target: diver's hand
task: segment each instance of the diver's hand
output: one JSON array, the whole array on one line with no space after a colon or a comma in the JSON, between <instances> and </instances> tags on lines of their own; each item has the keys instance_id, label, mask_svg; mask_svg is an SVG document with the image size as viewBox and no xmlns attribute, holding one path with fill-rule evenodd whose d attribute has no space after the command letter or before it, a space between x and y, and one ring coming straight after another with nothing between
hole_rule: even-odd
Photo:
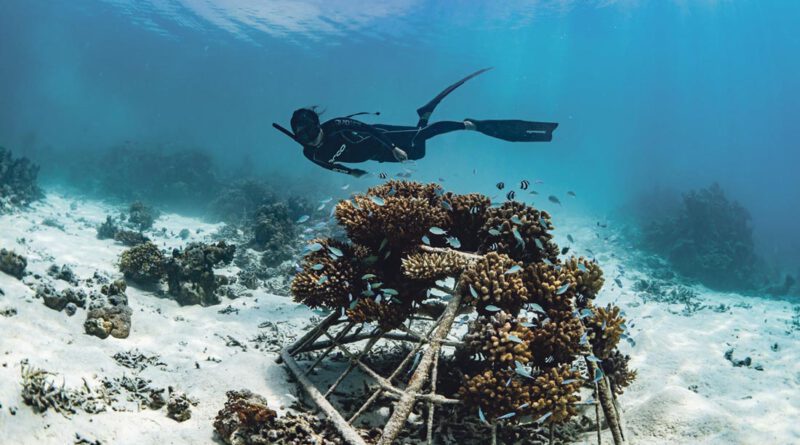
<instances>
[{"instance_id":1,"label":"diver's hand","mask_svg":"<svg viewBox=\"0 0 800 445\"><path fill-rule=\"evenodd\" d=\"M357 177L361 177L367 174L369 172L359 169L353 169L349 174L352 176Z\"/></svg>"},{"instance_id":2,"label":"diver's hand","mask_svg":"<svg viewBox=\"0 0 800 445\"><path fill-rule=\"evenodd\" d=\"M403 162L408 160L408 154L403 150L395 146L392 150L392 153L395 158L398 162Z\"/></svg>"}]
</instances>

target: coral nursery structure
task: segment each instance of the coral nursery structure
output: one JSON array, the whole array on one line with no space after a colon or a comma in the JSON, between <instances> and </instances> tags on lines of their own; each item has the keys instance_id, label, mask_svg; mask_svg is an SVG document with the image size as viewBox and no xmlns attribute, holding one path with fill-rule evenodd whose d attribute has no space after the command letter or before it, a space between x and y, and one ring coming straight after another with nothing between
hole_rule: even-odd
<instances>
[{"instance_id":1,"label":"coral nursery structure","mask_svg":"<svg viewBox=\"0 0 800 445\"><path fill-rule=\"evenodd\" d=\"M353 422L381 397L398 400L378 442L387 445L399 437L415 404L424 401L427 406L427 439L432 444L435 404L462 411L464 417L491 426L491 432L533 422L551 432L569 422L583 405L600 404L616 443L623 440L614 397L636 377L616 345L626 336L625 321L618 306L597 307L593 302L603 284L602 270L595 262L582 258L560 259L550 231L554 228L549 214L513 200L494 206L487 197L478 194L458 195L444 192L438 185L392 180L338 204L335 213L349 240L317 239L308 243L301 272L296 275L291 287L295 300L311 307L331 310L333 314L282 353L282 357L299 381L350 442L362 443ZM355 367L377 382L376 391L347 419L327 401L336 388ZM405 340L415 344L389 377L381 375L364 363L380 338ZM335 348L350 359L346 372L322 395L308 380L308 373ZM305 371L297 361L306 352L323 350ZM598 402L582 401L580 388L589 388ZM367 341L358 354L343 345L356 341ZM439 381L436 375L454 376L456 380Z\"/></svg>"}]
</instances>

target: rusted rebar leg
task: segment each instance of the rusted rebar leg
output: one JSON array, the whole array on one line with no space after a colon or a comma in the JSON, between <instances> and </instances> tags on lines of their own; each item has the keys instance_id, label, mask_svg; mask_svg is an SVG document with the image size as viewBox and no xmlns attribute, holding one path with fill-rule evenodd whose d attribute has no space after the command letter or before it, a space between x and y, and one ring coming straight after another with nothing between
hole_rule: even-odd
<instances>
[{"instance_id":1,"label":"rusted rebar leg","mask_svg":"<svg viewBox=\"0 0 800 445\"><path fill-rule=\"evenodd\" d=\"M427 445L433 445L433 429L434 417L435 405L433 401L428 401L428 414L427 437ZM439 357L437 353L437 356L434 358L433 369L431 377L430 394L436 394L436 386L438 375L438 369Z\"/></svg>"},{"instance_id":2,"label":"rusted rebar leg","mask_svg":"<svg viewBox=\"0 0 800 445\"><path fill-rule=\"evenodd\" d=\"M612 435L613 440L615 445L621 445L625 444L621 431L619 420L616 409L613 404L612 396L610 392L608 381L603 373L602 378L597 381L598 393L600 405L602 407L604 415ZM590 371L590 375L595 376L597 372L601 372L595 363L587 359L586 361L587 367Z\"/></svg>"},{"instance_id":3,"label":"rusted rebar leg","mask_svg":"<svg viewBox=\"0 0 800 445\"><path fill-rule=\"evenodd\" d=\"M350 425L346 421L339 413L323 396L299 367L292 357L287 348L281 351L281 355L285 364L304 390L319 408L333 424L349 445L366 445L366 443L360 436L356 430Z\"/></svg>"},{"instance_id":4,"label":"rusted rebar leg","mask_svg":"<svg viewBox=\"0 0 800 445\"><path fill-rule=\"evenodd\" d=\"M294 354L303 347L319 338L325 330L339 319L339 312L333 312L318 325L309 331L291 345L286 348L290 354ZM277 363L281 363L283 359L280 355L276 360Z\"/></svg>"},{"instance_id":5,"label":"rusted rebar leg","mask_svg":"<svg viewBox=\"0 0 800 445\"><path fill-rule=\"evenodd\" d=\"M392 444L404 426L407 419L411 412L418 393L427 379L434 359L438 357L441 343L449 333L461 302L460 293L456 292L448 304L430 340L429 347L424 353L400 400L396 405L392 415L384 428L382 436L377 445L388 445Z\"/></svg>"}]
</instances>

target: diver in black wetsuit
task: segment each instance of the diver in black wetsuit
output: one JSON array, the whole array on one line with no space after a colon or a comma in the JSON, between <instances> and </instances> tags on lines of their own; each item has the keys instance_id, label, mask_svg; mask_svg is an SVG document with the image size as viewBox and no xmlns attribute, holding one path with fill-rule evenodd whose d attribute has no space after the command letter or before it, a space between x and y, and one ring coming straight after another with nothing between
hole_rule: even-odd
<instances>
[{"instance_id":1,"label":"diver in black wetsuit","mask_svg":"<svg viewBox=\"0 0 800 445\"><path fill-rule=\"evenodd\" d=\"M360 113L320 123L319 116L314 108L302 108L295 111L291 119L292 132L273 122L274 127L287 135L303 146L303 154L314 163L327 169L360 177L368 172L349 168L339 163L356 163L371 160L382 162L401 162L425 157L426 141L434 136L458 130L474 130L493 137L514 142L546 142L552 140L552 133L559 124L516 120L484 120L466 119L462 122L452 121L442 121L429 124L428 120L438 103L451 92L468 80L490 69L486 68L474 73L447 88L427 104L417 110L419 118L417 126L370 125L351 118L355 116L368 113Z\"/></svg>"}]
</instances>

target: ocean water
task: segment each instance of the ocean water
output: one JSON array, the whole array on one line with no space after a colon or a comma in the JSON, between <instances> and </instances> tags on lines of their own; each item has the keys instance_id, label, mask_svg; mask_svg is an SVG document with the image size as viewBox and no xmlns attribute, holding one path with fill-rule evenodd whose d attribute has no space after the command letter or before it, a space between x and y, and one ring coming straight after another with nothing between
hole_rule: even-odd
<instances>
[{"instance_id":1,"label":"ocean water","mask_svg":"<svg viewBox=\"0 0 800 445\"><path fill-rule=\"evenodd\" d=\"M757 257L744 280L732 285L690 276L680 283L708 286L709 301L756 306L774 298L777 325L751 350L766 350L784 325L797 318L798 284L768 293L788 276L800 281L800 63L800 3L787 0L526 0L502 2L479 0L390 0L369 2L306 0L1 0L0 11L0 145L41 165L39 181L47 193L66 193L64 201L51 201L47 211L59 216L71 200L104 200L119 206L138 198L136 187L148 187L146 202L164 212L202 218L216 195L186 178L192 192L158 189L184 173L137 161L135 172L124 173L132 157L115 157L114 152L167 154L188 149L209 156L197 162L224 184L248 177L316 203L329 197L341 199L409 171L411 180L439 183L449 191L483 193L500 203L512 189L517 199L552 213L555 227L585 228L583 240L614 240L605 257L614 268L619 257L638 262L633 250L671 260L663 250L648 251L641 239L650 222L663 222L681 211L681 195L719 184L728 200L737 202L750 214L744 230L722 244L744 243ZM299 145L271 127L274 122L286 127L295 108L319 105L323 121L364 111L381 113L356 117L368 124L416 125L416 109L457 80L485 66L493 69L465 83L442 101L430 120L518 119L559 123L551 142L506 142L477 132L459 131L429 139L425 158L410 163L370 162L346 164L370 172L361 179L326 170L306 160ZM786 396L797 399L800 377L797 365L786 364L777 375L787 377ZM175 232L190 224L174 214L167 225ZM796 440L798 431L789 426L775 440ZM10 221L5 221L6 241L13 239ZM686 242L681 233L671 232L676 244ZM653 332L642 344L659 345ZM105 252L97 257L113 263L115 255ZM746 397L725 386L717 392ZM53 249L67 255L72 243ZM115 212L104 208L84 217ZM724 404L722 411L743 414ZM674 361L658 366L681 368ZM568 233L557 232L561 243Z\"/></svg>"}]
</instances>

